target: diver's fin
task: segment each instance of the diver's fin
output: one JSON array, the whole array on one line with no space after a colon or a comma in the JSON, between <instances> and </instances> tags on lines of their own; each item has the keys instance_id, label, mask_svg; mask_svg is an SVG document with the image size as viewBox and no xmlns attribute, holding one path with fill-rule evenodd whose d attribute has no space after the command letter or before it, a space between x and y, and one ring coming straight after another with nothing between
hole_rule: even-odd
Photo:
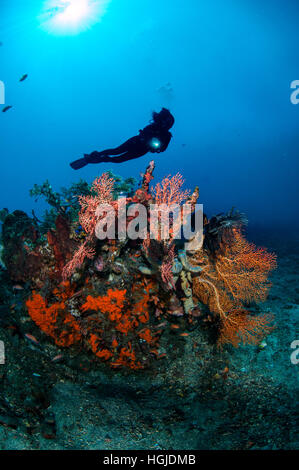
<instances>
[{"instance_id":1,"label":"diver's fin","mask_svg":"<svg viewBox=\"0 0 299 470\"><path fill-rule=\"evenodd\" d=\"M75 170L78 170L86 166L89 163L84 159L86 158L82 158L80 159L79 159L71 163L70 162L70 166Z\"/></svg>"}]
</instances>

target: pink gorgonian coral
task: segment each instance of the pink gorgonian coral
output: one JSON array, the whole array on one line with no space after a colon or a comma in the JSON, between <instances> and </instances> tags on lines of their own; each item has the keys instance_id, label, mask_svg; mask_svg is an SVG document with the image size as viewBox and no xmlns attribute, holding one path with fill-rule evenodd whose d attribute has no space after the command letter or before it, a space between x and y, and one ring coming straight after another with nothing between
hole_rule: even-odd
<instances>
[{"instance_id":1,"label":"pink gorgonian coral","mask_svg":"<svg viewBox=\"0 0 299 470\"><path fill-rule=\"evenodd\" d=\"M71 261L64 267L62 275L63 279L67 279L73 274L75 270L81 267L86 257L87 258L92 259L95 255L95 231L98 220L97 211L98 207L102 204L113 203L113 199L114 179L109 177L109 176L106 172L93 182L91 189L91 195L78 197L81 208L79 215L79 221L83 229L87 235L85 242L83 243L75 253Z\"/></svg>"},{"instance_id":2,"label":"pink gorgonian coral","mask_svg":"<svg viewBox=\"0 0 299 470\"><path fill-rule=\"evenodd\" d=\"M70 276L74 273L76 269L79 269L82 265L86 257L87 258L92 259L95 255L95 250L91 247L87 246L87 242L84 242L75 253L72 259L67 263L62 272L62 277L64 281L65 281L70 278Z\"/></svg>"},{"instance_id":3,"label":"pink gorgonian coral","mask_svg":"<svg viewBox=\"0 0 299 470\"><path fill-rule=\"evenodd\" d=\"M84 196L79 196L79 201L81 208L79 215L79 221L83 229L87 234L92 235L94 234L95 229L98 219L97 215L97 210L100 204L112 203L113 199L114 179L109 177L108 173L104 173L93 182L91 189L92 195Z\"/></svg>"}]
</instances>

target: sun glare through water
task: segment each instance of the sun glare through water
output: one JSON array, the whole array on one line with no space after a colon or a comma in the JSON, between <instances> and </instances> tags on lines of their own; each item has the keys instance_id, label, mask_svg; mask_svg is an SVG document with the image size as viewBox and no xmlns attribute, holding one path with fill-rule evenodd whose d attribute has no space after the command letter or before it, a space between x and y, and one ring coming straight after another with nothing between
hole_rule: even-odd
<instances>
[{"instance_id":1,"label":"sun glare through water","mask_svg":"<svg viewBox=\"0 0 299 470\"><path fill-rule=\"evenodd\" d=\"M44 9L41 16L41 24L42 28L53 34L62 34L60 35L76 34L89 28L100 21L106 10L106 8L110 0L49 0L45 2Z\"/></svg>"}]
</instances>

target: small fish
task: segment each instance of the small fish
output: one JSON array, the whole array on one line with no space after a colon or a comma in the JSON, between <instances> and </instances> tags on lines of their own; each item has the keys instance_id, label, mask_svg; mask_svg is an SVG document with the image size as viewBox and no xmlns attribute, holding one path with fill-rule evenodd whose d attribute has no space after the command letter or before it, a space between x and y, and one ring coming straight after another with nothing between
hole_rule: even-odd
<instances>
[{"instance_id":1,"label":"small fish","mask_svg":"<svg viewBox=\"0 0 299 470\"><path fill-rule=\"evenodd\" d=\"M25 336L27 339L37 345L41 344L39 342L33 335L26 333Z\"/></svg>"},{"instance_id":2,"label":"small fish","mask_svg":"<svg viewBox=\"0 0 299 470\"><path fill-rule=\"evenodd\" d=\"M158 356L159 354L158 350L151 350L150 353L155 355Z\"/></svg>"},{"instance_id":3,"label":"small fish","mask_svg":"<svg viewBox=\"0 0 299 470\"><path fill-rule=\"evenodd\" d=\"M15 290L24 290L24 289L21 285L17 284L18 285L14 285L13 288Z\"/></svg>"},{"instance_id":4,"label":"small fish","mask_svg":"<svg viewBox=\"0 0 299 470\"><path fill-rule=\"evenodd\" d=\"M20 79L19 81L22 82L26 80L28 76L28 74L24 74Z\"/></svg>"},{"instance_id":5,"label":"small fish","mask_svg":"<svg viewBox=\"0 0 299 470\"><path fill-rule=\"evenodd\" d=\"M167 322L165 321L161 323L156 326L156 328L160 328L166 326L167 324Z\"/></svg>"},{"instance_id":6,"label":"small fish","mask_svg":"<svg viewBox=\"0 0 299 470\"><path fill-rule=\"evenodd\" d=\"M8 328L6 329L17 330L16 326L14 325L10 325L6 327Z\"/></svg>"},{"instance_id":7,"label":"small fish","mask_svg":"<svg viewBox=\"0 0 299 470\"><path fill-rule=\"evenodd\" d=\"M188 337L189 335L189 333L181 333L180 336L184 337Z\"/></svg>"},{"instance_id":8,"label":"small fish","mask_svg":"<svg viewBox=\"0 0 299 470\"><path fill-rule=\"evenodd\" d=\"M3 113L7 112L8 110L12 108L12 106L8 105L10 106L5 106L2 110Z\"/></svg>"},{"instance_id":9,"label":"small fish","mask_svg":"<svg viewBox=\"0 0 299 470\"><path fill-rule=\"evenodd\" d=\"M229 368L227 367L225 367L223 371L221 373L224 380L226 380L228 378Z\"/></svg>"},{"instance_id":10,"label":"small fish","mask_svg":"<svg viewBox=\"0 0 299 470\"><path fill-rule=\"evenodd\" d=\"M31 374L35 377L41 377L41 375L37 373L36 373Z\"/></svg>"},{"instance_id":11,"label":"small fish","mask_svg":"<svg viewBox=\"0 0 299 470\"><path fill-rule=\"evenodd\" d=\"M63 359L63 355L61 354L60 354L56 356L52 359L52 362L58 362L62 360Z\"/></svg>"},{"instance_id":12,"label":"small fish","mask_svg":"<svg viewBox=\"0 0 299 470\"><path fill-rule=\"evenodd\" d=\"M178 329L181 327L179 325L175 324L171 325L171 328L174 329Z\"/></svg>"},{"instance_id":13,"label":"small fish","mask_svg":"<svg viewBox=\"0 0 299 470\"><path fill-rule=\"evenodd\" d=\"M246 448L251 448L254 444L254 442L252 441L248 441L247 445L246 443Z\"/></svg>"},{"instance_id":14,"label":"small fish","mask_svg":"<svg viewBox=\"0 0 299 470\"><path fill-rule=\"evenodd\" d=\"M178 317L184 316L184 312L183 314L181 311L175 310L177 311L168 312L172 315Z\"/></svg>"},{"instance_id":15,"label":"small fish","mask_svg":"<svg viewBox=\"0 0 299 470\"><path fill-rule=\"evenodd\" d=\"M161 359L165 357L166 357L166 353L164 353L160 354L158 357L157 355L157 359Z\"/></svg>"}]
</instances>

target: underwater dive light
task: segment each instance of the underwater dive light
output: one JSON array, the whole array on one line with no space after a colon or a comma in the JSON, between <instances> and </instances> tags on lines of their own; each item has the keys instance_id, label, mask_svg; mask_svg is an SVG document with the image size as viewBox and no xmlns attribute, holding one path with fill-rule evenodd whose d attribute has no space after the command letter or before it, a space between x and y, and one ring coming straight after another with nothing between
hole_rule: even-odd
<instances>
[{"instance_id":1,"label":"underwater dive light","mask_svg":"<svg viewBox=\"0 0 299 470\"><path fill-rule=\"evenodd\" d=\"M157 138L152 138L149 144L153 149L157 149L158 150L161 146L161 141Z\"/></svg>"}]
</instances>

